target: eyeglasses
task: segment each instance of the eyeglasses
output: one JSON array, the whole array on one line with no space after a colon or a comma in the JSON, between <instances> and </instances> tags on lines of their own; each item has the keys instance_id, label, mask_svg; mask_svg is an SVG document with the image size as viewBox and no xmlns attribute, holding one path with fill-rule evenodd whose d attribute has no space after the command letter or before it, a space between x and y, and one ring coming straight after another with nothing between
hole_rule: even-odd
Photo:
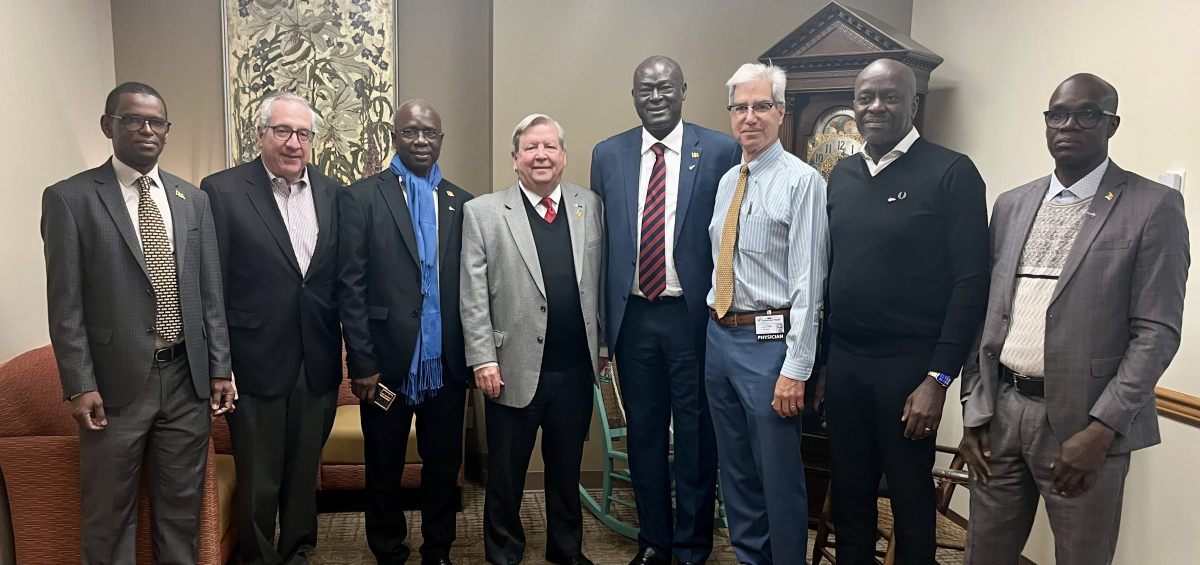
<instances>
[{"instance_id":1,"label":"eyeglasses","mask_svg":"<svg viewBox=\"0 0 1200 565\"><path fill-rule=\"evenodd\" d=\"M433 129L423 129L421 130L410 128L399 130L398 135L403 139L410 141L414 141L423 135L426 140L432 142L440 140L446 134Z\"/></svg>"},{"instance_id":2,"label":"eyeglasses","mask_svg":"<svg viewBox=\"0 0 1200 565\"><path fill-rule=\"evenodd\" d=\"M310 144L315 136L315 132L306 129L294 130L287 126L268 126L268 129L272 130L274 138L278 141L287 143L294 134L300 143L305 144Z\"/></svg>"},{"instance_id":3,"label":"eyeglasses","mask_svg":"<svg viewBox=\"0 0 1200 565\"><path fill-rule=\"evenodd\" d=\"M759 102L752 105L740 104L726 107L733 117L738 118L746 117L748 111L752 109L756 116L762 117L768 114L773 108L783 104L780 102Z\"/></svg>"},{"instance_id":4,"label":"eyeglasses","mask_svg":"<svg viewBox=\"0 0 1200 565\"><path fill-rule=\"evenodd\" d=\"M1084 109L1071 112L1063 110L1049 110L1044 112L1046 126L1057 130L1058 129L1065 126L1073 115L1076 123L1081 129L1089 129L1095 127L1103 116L1111 116L1116 117L1117 115L1113 112L1096 109Z\"/></svg>"},{"instance_id":5,"label":"eyeglasses","mask_svg":"<svg viewBox=\"0 0 1200 565\"><path fill-rule=\"evenodd\" d=\"M152 131L158 134L166 134L169 130L171 123L163 120L155 119L149 119L135 115L125 116L107 115L111 118L121 121L127 130L135 132L143 129L144 125L149 123Z\"/></svg>"}]
</instances>

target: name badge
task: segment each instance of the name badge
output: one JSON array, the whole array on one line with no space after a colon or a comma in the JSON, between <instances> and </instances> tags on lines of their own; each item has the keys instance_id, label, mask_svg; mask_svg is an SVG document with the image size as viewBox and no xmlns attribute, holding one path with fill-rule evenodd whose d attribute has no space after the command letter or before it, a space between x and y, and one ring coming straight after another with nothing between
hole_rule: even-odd
<instances>
[{"instance_id":1,"label":"name badge","mask_svg":"<svg viewBox=\"0 0 1200 565\"><path fill-rule=\"evenodd\" d=\"M784 340L785 334L784 327L785 329L784 315L780 314L775 314L771 315L761 315L755 316L756 337L758 341Z\"/></svg>"}]
</instances>

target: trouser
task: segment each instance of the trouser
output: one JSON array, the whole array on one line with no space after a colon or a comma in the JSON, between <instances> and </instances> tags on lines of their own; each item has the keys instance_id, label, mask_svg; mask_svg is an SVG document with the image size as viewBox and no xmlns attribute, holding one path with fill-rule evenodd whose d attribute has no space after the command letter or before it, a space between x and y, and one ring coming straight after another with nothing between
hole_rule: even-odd
<instances>
[{"instance_id":1,"label":"trouser","mask_svg":"<svg viewBox=\"0 0 1200 565\"><path fill-rule=\"evenodd\" d=\"M367 505L365 514L367 542L380 565L404 564L412 552L404 543L408 530L401 502L401 485L413 417L416 417L417 447L422 463L419 497L422 520L421 524L422 542L420 554L426 559L448 558L456 537L457 483L462 463L464 411L466 398L465 390L460 383L448 383L434 395L420 404L410 405L402 395L397 397L387 412L372 403L361 403L360 410L364 442Z\"/></svg>"},{"instance_id":2,"label":"trouser","mask_svg":"<svg viewBox=\"0 0 1200 565\"><path fill-rule=\"evenodd\" d=\"M623 323L622 337L616 347L616 359L628 427L628 456L640 528L638 540L641 548L653 548L656 554L670 560L672 555L681 562L700 563L707 560L712 550L717 461L715 437L701 370L703 351L698 352L686 304L682 297L662 297L653 302L630 295ZM672 424L674 452L673 478L669 462ZM671 501L672 478L675 490L675 504Z\"/></svg>"},{"instance_id":3,"label":"trouser","mask_svg":"<svg viewBox=\"0 0 1200 565\"><path fill-rule=\"evenodd\" d=\"M80 431L81 537L81 558L84 565L121 565L135 563L138 498L142 461L146 461L151 510L154 562L166 565L196 563L199 544L199 522L210 434L209 399L197 397L187 359L185 355L169 362L155 363L134 402L126 406L105 409L107 424L102 431Z\"/></svg>"},{"instance_id":4,"label":"trouser","mask_svg":"<svg viewBox=\"0 0 1200 565\"><path fill-rule=\"evenodd\" d=\"M1060 455L1061 443L1052 430L1046 415L1045 399L1026 396L1016 391L1011 384L1001 383L998 392L995 413L989 425L991 456L987 460L992 475L986 484L971 481L970 516L964 563L970 565L1017 565L1033 524L1039 497L1044 500L1054 540L1057 565L1106 565L1112 563L1118 537L1125 479L1129 468L1129 453L1107 456L1094 485L1080 496L1065 498L1055 492L1050 464Z\"/></svg>"},{"instance_id":5,"label":"trouser","mask_svg":"<svg viewBox=\"0 0 1200 565\"><path fill-rule=\"evenodd\" d=\"M486 412L488 455L488 478L484 514L485 560L496 565L513 565L521 562L525 547L525 538L520 513L526 474L539 427L542 432L542 455L545 465L545 489L547 529L546 559L561 560L582 552L582 515L579 497L579 481L584 439L590 426L593 408L592 364L589 360L573 370L558 372L542 371L533 400L525 408L515 408L488 401Z\"/></svg>"},{"instance_id":6,"label":"trouser","mask_svg":"<svg viewBox=\"0 0 1200 565\"><path fill-rule=\"evenodd\" d=\"M786 352L785 341L757 341L754 326L725 327L709 320L707 338L705 371L706 391L715 429L731 544L740 563L751 565L791 565L807 563L807 497L803 462L801 458L802 417L782 418L771 407Z\"/></svg>"},{"instance_id":7,"label":"trouser","mask_svg":"<svg viewBox=\"0 0 1200 565\"><path fill-rule=\"evenodd\" d=\"M316 489L321 450L331 430L336 408L337 390L319 396L311 389L302 363L295 388L286 396L268 397L240 393L235 410L227 416L230 431L238 483L239 543L244 564L291 565L308 563L307 552L315 547L317 539ZM278 546L274 540L277 515L279 526Z\"/></svg>"},{"instance_id":8,"label":"trouser","mask_svg":"<svg viewBox=\"0 0 1200 565\"><path fill-rule=\"evenodd\" d=\"M917 441L904 437L906 423L901 421L907 399L928 376L932 346L903 357L867 357L853 354L840 346L835 338L829 349L825 403L831 467L831 510L837 538L837 557L839 565L874 565L878 515L877 502L881 475L885 475L895 527L897 565L934 565L936 542L936 501L932 474L937 439L933 434Z\"/></svg>"}]
</instances>

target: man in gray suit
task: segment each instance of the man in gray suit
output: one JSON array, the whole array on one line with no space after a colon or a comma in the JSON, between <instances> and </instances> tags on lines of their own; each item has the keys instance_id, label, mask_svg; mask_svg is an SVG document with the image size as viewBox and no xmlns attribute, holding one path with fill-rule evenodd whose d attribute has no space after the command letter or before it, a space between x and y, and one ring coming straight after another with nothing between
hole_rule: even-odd
<instances>
[{"instance_id":1,"label":"man in gray suit","mask_svg":"<svg viewBox=\"0 0 1200 565\"><path fill-rule=\"evenodd\" d=\"M214 226L206 195L188 183L159 169L157 163L170 127L164 101L154 89L141 83L124 83L110 93L99 126L113 142L114 159L45 189L41 227L46 260L49 328L63 389L79 428L82 531L82 564L134 564L139 477L145 457L152 508L155 563L188 564L197 561L200 511L212 418L233 409L234 392Z\"/></svg>"},{"instance_id":2,"label":"man in gray suit","mask_svg":"<svg viewBox=\"0 0 1200 565\"><path fill-rule=\"evenodd\" d=\"M518 124L512 137L512 158L519 181L504 191L475 198L464 206L460 298L467 364L474 369L476 384L490 400L486 412L489 474L484 514L485 553L489 564L512 565L521 562L526 544L519 514L525 476L539 427L542 435L548 532L545 559L560 565L592 565L582 553L582 519L578 488L583 441L591 421L594 378L608 360L600 358L604 235L602 200L586 188L560 181L567 161L563 128L548 116L533 113Z\"/></svg>"},{"instance_id":3,"label":"man in gray suit","mask_svg":"<svg viewBox=\"0 0 1200 565\"><path fill-rule=\"evenodd\" d=\"M1116 89L1096 76L1081 73L1065 80L1053 94L1045 114L1047 143L1056 164L1053 174L1000 195L994 207L992 222L992 276L988 309L977 357L965 368L962 387L965 433L961 446L972 478L970 520L965 560L968 565L1016 565L1033 523L1039 495L1044 499L1055 538L1057 565L1111 564L1118 535L1124 484L1131 452L1160 442L1153 389L1179 347L1185 286L1190 257L1182 194L1117 167L1108 157L1108 142L1119 126Z\"/></svg>"}]
</instances>

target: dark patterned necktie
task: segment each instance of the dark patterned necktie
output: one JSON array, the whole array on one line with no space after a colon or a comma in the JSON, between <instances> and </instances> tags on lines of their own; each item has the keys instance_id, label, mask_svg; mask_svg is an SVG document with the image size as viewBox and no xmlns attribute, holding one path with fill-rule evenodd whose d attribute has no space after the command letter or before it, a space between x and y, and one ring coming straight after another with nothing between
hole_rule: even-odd
<instances>
[{"instance_id":1,"label":"dark patterned necktie","mask_svg":"<svg viewBox=\"0 0 1200 565\"><path fill-rule=\"evenodd\" d=\"M651 148L655 158L647 188L642 218L639 259L639 288L647 299L653 301L665 290L666 284L665 251L665 227L666 174L664 154L665 146L661 143L656 143Z\"/></svg>"},{"instance_id":2,"label":"dark patterned necktie","mask_svg":"<svg viewBox=\"0 0 1200 565\"><path fill-rule=\"evenodd\" d=\"M140 236L147 269L156 298L155 330L160 337L169 342L175 342L182 329L182 324L174 257L171 251L164 223L158 207L149 195L152 181L148 176L143 176L136 180L140 188L138 207L138 217Z\"/></svg>"}]
</instances>

